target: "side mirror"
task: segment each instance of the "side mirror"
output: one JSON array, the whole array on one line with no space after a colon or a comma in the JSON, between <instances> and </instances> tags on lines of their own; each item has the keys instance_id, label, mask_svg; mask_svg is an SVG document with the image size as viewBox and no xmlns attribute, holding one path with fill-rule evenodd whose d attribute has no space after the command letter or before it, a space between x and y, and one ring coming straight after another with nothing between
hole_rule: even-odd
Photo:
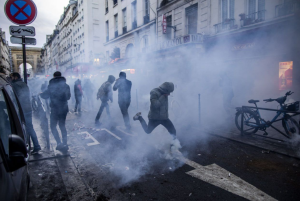
<instances>
[{"instance_id":1,"label":"side mirror","mask_svg":"<svg viewBox=\"0 0 300 201\"><path fill-rule=\"evenodd\" d=\"M12 133L9 137L9 148L8 167L8 172L12 172L24 166L26 166L29 158L29 155L27 151L27 148L23 139L17 135L13 134Z\"/></svg>"}]
</instances>

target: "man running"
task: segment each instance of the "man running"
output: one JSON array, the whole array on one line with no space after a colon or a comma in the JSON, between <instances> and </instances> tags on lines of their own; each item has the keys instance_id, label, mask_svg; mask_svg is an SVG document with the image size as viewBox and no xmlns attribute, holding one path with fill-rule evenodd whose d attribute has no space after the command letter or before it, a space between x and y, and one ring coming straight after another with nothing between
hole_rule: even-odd
<instances>
[{"instance_id":1,"label":"man running","mask_svg":"<svg viewBox=\"0 0 300 201\"><path fill-rule=\"evenodd\" d=\"M107 102L110 100L112 104L113 100L112 91L112 86L111 86L114 82L115 81L115 77L113 75L109 75L108 80L102 84L98 91L97 96L97 100L100 99L101 101L101 105L99 110L95 119L95 124L98 125L100 124L99 120L104 109L105 107L106 109L107 114L110 118L109 106Z\"/></svg>"},{"instance_id":2,"label":"man running","mask_svg":"<svg viewBox=\"0 0 300 201\"><path fill-rule=\"evenodd\" d=\"M176 137L176 130L168 115L168 97L174 90L174 84L171 82L165 82L157 88L153 89L150 93L150 103L151 101L150 110L148 116L149 121L148 126L145 121L141 115L141 112L137 113L133 118L134 121L139 120L144 130L147 134L149 134L159 125L163 125L173 137L173 141L171 145L172 146L177 146L177 148L181 148L180 144Z\"/></svg>"}]
</instances>

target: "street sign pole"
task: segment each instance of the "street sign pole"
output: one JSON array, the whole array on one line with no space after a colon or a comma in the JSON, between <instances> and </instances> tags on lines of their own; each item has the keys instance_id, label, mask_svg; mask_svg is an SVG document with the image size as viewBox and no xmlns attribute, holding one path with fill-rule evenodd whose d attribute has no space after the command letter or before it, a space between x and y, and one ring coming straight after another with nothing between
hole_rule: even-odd
<instances>
[{"instance_id":1,"label":"street sign pole","mask_svg":"<svg viewBox=\"0 0 300 201\"><path fill-rule=\"evenodd\" d=\"M24 81L27 85L27 74L26 59L26 53L25 40L25 36L22 36L22 44L23 58L23 67L24 77Z\"/></svg>"}]
</instances>

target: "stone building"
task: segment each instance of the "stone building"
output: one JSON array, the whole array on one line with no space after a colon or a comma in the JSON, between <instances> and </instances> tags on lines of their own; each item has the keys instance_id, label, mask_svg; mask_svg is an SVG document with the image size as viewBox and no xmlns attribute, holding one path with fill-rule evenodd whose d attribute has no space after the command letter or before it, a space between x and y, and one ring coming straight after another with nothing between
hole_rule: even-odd
<instances>
[{"instance_id":1,"label":"stone building","mask_svg":"<svg viewBox=\"0 0 300 201\"><path fill-rule=\"evenodd\" d=\"M5 71L7 75L12 71L11 53L11 51L8 45L8 41L6 39L5 31L4 33L0 27L0 68L1 68Z\"/></svg>"}]
</instances>

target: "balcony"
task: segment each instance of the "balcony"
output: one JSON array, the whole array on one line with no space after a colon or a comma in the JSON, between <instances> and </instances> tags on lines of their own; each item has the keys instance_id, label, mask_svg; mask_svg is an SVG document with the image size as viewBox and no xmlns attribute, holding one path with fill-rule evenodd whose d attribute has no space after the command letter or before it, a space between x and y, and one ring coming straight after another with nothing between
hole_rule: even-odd
<instances>
[{"instance_id":1,"label":"balcony","mask_svg":"<svg viewBox=\"0 0 300 201\"><path fill-rule=\"evenodd\" d=\"M132 22L132 29L136 29L137 27L137 21L136 20Z\"/></svg>"},{"instance_id":2,"label":"balcony","mask_svg":"<svg viewBox=\"0 0 300 201\"><path fill-rule=\"evenodd\" d=\"M151 16L148 15L144 16L144 25L148 23L149 23L150 19L150 17Z\"/></svg>"},{"instance_id":3,"label":"balcony","mask_svg":"<svg viewBox=\"0 0 300 201\"><path fill-rule=\"evenodd\" d=\"M106 42L110 41L109 40L109 36L106 36Z\"/></svg>"},{"instance_id":4,"label":"balcony","mask_svg":"<svg viewBox=\"0 0 300 201\"><path fill-rule=\"evenodd\" d=\"M255 12L248 15L242 14L239 15L241 19L240 18L242 28L244 26L245 26L261 22L265 20L265 14L266 10L262 10L262 11Z\"/></svg>"},{"instance_id":5,"label":"balcony","mask_svg":"<svg viewBox=\"0 0 300 201\"><path fill-rule=\"evenodd\" d=\"M119 37L118 36L118 31L115 31L115 38Z\"/></svg>"},{"instance_id":6,"label":"balcony","mask_svg":"<svg viewBox=\"0 0 300 201\"><path fill-rule=\"evenodd\" d=\"M225 19L224 22L217 24L214 25L215 29L215 34L216 34L226 31L236 29L238 28L236 24L235 26L235 20L233 19Z\"/></svg>"},{"instance_id":7,"label":"balcony","mask_svg":"<svg viewBox=\"0 0 300 201\"><path fill-rule=\"evenodd\" d=\"M127 26L126 26L124 27L123 28L123 34L127 33Z\"/></svg>"},{"instance_id":8,"label":"balcony","mask_svg":"<svg viewBox=\"0 0 300 201\"><path fill-rule=\"evenodd\" d=\"M276 17L280 17L292 14L294 13L298 10L300 10L300 2L296 0L292 1L289 1L282 4L277 5L275 8L275 15Z\"/></svg>"}]
</instances>

